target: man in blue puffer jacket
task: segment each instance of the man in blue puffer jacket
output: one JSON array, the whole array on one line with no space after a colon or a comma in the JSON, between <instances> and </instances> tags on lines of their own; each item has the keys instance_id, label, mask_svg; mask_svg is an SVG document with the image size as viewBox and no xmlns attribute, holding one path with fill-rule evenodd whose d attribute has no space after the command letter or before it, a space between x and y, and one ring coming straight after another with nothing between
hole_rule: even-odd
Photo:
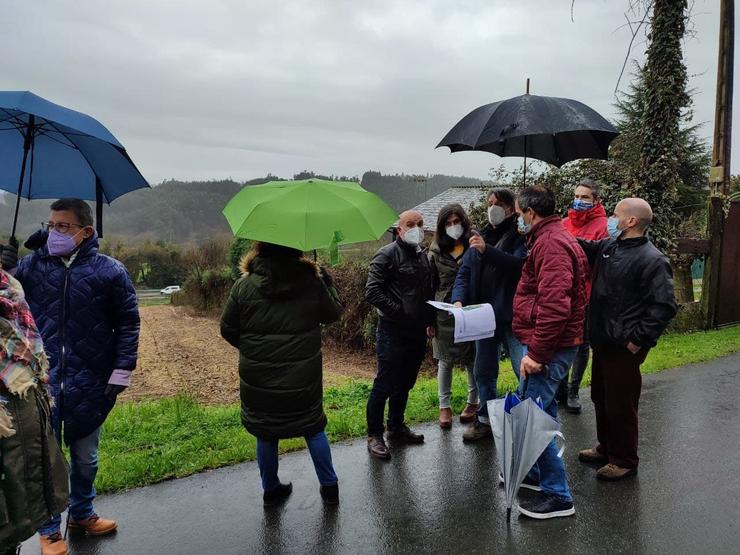
<instances>
[{"instance_id":1,"label":"man in blue puffer jacket","mask_svg":"<svg viewBox=\"0 0 740 555\"><path fill-rule=\"evenodd\" d=\"M50 387L55 403L53 422L58 437L66 442L70 449L70 476L71 498L69 526L93 535L104 535L116 529L116 521L98 518L92 507L95 495L94 482L97 471L97 451L102 424L115 403L116 396L129 385L131 373L136 366L140 322L135 290L126 269L119 261L98 253L98 239L93 227L92 213L88 204L78 199L63 199L52 203L46 245L19 261L14 275L23 285L28 303L40 330L50 363ZM60 518L56 517L40 529L44 551L50 553L60 552ZM10 271L17 261L17 247L3 246L2 266Z\"/></svg>"}]
</instances>

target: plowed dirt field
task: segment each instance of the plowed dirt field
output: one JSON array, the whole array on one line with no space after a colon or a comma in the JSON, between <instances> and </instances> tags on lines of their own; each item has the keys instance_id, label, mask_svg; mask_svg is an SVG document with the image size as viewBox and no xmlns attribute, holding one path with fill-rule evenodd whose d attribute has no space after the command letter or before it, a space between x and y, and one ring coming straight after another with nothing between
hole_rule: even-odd
<instances>
[{"instance_id":1,"label":"plowed dirt field","mask_svg":"<svg viewBox=\"0 0 740 555\"><path fill-rule=\"evenodd\" d=\"M238 403L238 352L221 338L217 319L189 314L183 307L163 306L141 306L141 330L138 367L134 374L132 386L122 395L122 399L135 400L156 398L185 393L195 396L199 401L209 404ZM375 358L371 355L344 351L324 346L324 387L341 383L346 377L373 378L375 371Z\"/></svg>"}]
</instances>

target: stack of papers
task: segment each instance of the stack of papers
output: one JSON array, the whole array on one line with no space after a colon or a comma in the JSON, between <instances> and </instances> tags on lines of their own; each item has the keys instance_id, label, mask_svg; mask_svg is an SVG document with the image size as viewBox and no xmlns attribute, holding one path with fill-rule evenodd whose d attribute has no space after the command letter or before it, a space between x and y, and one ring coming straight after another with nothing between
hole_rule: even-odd
<instances>
[{"instance_id":1,"label":"stack of papers","mask_svg":"<svg viewBox=\"0 0 740 555\"><path fill-rule=\"evenodd\" d=\"M454 342L459 343L488 338L493 337L496 329L496 324L494 312L492 307L489 303L468 306L459 308L451 304L442 302L430 301L426 301L432 306L440 310L446 311L450 313L454 316L455 323L454 330Z\"/></svg>"}]
</instances>

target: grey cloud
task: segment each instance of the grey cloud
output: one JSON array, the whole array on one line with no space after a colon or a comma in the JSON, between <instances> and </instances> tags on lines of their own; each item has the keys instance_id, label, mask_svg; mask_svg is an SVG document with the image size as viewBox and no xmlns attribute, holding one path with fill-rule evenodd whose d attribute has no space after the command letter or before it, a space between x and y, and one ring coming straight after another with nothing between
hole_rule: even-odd
<instances>
[{"instance_id":1,"label":"grey cloud","mask_svg":"<svg viewBox=\"0 0 740 555\"><path fill-rule=\"evenodd\" d=\"M532 93L577 98L607 116L614 116L612 93L628 40L627 30L614 31L622 24L626 0L576 0L574 23L570 19L570 1L383 1L364 3L341 1L290 2L245 0L177 1L9 1L5 8L3 43L6 54L1 89L29 89L54 101L95 115L119 137L146 176L154 183L164 178L253 177L269 171L286 176L303 169L352 175L369 170L454 173L483 177L503 160L483 153L447 154L446 149L434 150L436 143L458 119L478 105L523 93L525 77L532 77ZM703 133L711 135L716 64L718 0L697 1L696 38L686 41L686 58L697 90L695 120L708 122ZM634 56L641 59L644 46L635 49Z\"/></svg>"}]
</instances>

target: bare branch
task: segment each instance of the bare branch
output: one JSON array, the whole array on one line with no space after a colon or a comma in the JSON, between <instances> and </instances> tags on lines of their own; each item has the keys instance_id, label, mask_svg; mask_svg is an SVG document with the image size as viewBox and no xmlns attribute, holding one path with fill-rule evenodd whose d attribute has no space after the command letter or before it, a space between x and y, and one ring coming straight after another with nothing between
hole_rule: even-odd
<instances>
[{"instance_id":1,"label":"bare branch","mask_svg":"<svg viewBox=\"0 0 740 555\"><path fill-rule=\"evenodd\" d=\"M643 17L635 29L633 28L626 13L624 15L630 25L630 29L632 34L621 70L613 93L616 95L619 89L619 85L623 76L627 64L636 38L639 32L649 17L654 1L655 0L650 0L645 9ZM629 9L634 10L637 5L641 0L632 0Z\"/></svg>"}]
</instances>

